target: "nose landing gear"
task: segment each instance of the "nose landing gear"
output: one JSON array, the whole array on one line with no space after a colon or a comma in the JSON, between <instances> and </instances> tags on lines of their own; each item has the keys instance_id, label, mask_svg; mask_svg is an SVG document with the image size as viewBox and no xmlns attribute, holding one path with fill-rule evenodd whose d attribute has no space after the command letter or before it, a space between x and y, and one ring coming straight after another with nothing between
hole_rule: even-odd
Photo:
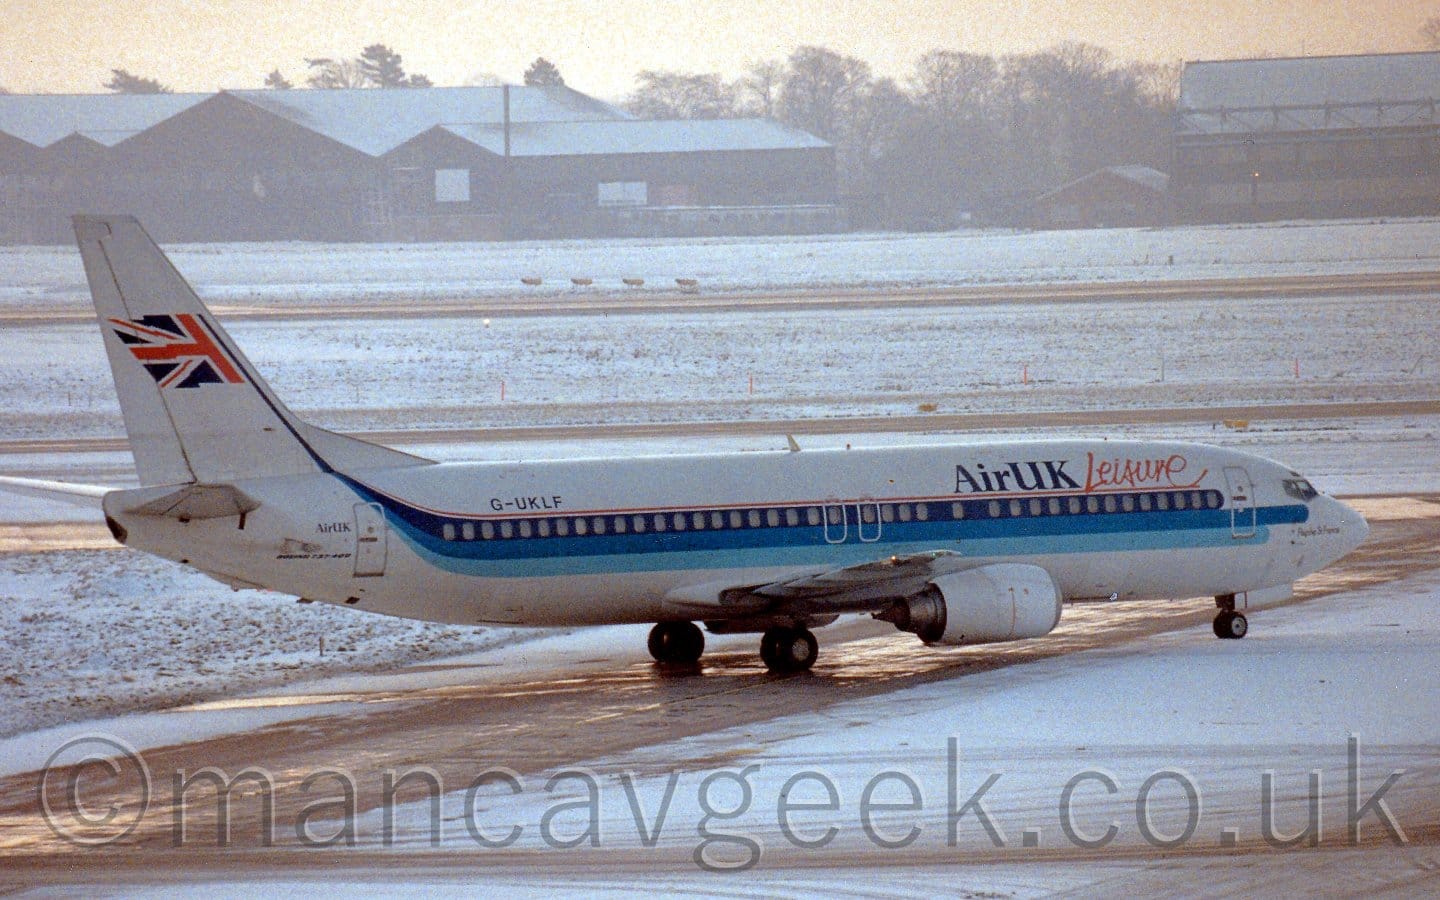
<instances>
[{"instance_id":1,"label":"nose landing gear","mask_svg":"<svg viewBox=\"0 0 1440 900\"><path fill-rule=\"evenodd\" d=\"M1248 632L1248 621L1244 614L1235 610L1235 594L1229 594L1216 597L1216 603L1220 610L1213 621L1213 631L1217 638L1224 639L1240 639L1245 637Z\"/></svg>"},{"instance_id":2,"label":"nose landing gear","mask_svg":"<svg viewBox=\"0 0 1440 900\"><path fill-rule=\"evenodd\" d=\"M1248 621L1243 614L1232 611L1222 611L1214 618L1213 629L1216 636L1222 639L1242 639L1248 632Z\"/></svg>"}]
</instances>

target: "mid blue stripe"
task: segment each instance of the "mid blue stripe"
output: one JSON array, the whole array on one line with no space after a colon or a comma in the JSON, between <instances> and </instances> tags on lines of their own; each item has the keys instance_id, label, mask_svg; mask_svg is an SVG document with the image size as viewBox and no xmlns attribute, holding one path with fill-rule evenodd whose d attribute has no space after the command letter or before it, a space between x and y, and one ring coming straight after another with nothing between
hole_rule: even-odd
<instances>
[{"instance_id":1,"label":"mid blue stripe","mask_svg":"<svg viewBox=\"0 0 1440 900\"><path fill-rule=\"evenodd\" d=\"M886 540L872 543L820 544L681 551L658 547L648 552L613 555L552 556L503 559L445 556L407 540L420 556L445 571L471 576L512 578L549 576L792 566L847 566L871 561L885 556L948 549L977 558L1003 556L1058 555L1079 553L1211 548L1263 543L1269 536L1268 528L1259 528L1253 537L1237 540L1226 530L1188 530L1161 532L1040 537L1018 537L992 540L955 542Z\"/></svg>"}]
</instances>

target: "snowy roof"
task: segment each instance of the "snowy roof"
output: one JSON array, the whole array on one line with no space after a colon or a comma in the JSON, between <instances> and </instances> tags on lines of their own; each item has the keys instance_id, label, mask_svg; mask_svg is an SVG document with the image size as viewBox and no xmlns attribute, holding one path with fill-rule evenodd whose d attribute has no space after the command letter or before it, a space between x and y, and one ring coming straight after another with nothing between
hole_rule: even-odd
<instances>
[{"instance_id":1,"label":"snowy roof","mask_svg":"<svg viewBox=\"0 0 1440 900\"><path fill-rule=\"evenodd\" d=\"M1436 122L1435 102L1440 98L1440 52L1193 62L1186 64L1181 80L1178 116L1180 132L1194 134L1318 130L1430 125Z\"/></svg>"},{"instance_id":2,"label":"snowy roof","mask_svg":"<svg viewBox=\"0 0 1440 900\"><path fill-rule=\"evenodd\" d=\"M438 124L453 121L500 124L503 120L504 90L502 86L416 89L288 90L237 90L224 93L369 155L378 156ZM42 148L77 133L110 147L210 98L214 94L169 94L21 95L0 95L0 131ZM627 120L631 115L618 108L563 86L545 87L514 86L510 88L511 120L518 123Z\"/></svg>"},{"instance_id":3,"label":"snowy roof","mask_svg":"<svg viewBox=\"0 0 1440 900\"><path fill-rule=\"evenodd\" d=\"M146 94L46 95L0 94L0 131L38 147L47 147L73 134L79 134L105 146L112 146L207 99L208 94Z\"/></svg>"},{"instance_id":4,"label":"snowy roof","mask_svg":"<svg viewBox=\"0 0 1440 900\"><path fill-rule=\"evenodd\" d=\"M1142 186L1158 193L1165 193L1168 189L1169 175L1144 165L1117 165L1096 170L1053 189L1040 196L1037 201L1048 199L1075 186L1103 176L1113 176Z\"/></svg>"},{"instance_id":5,"label":"snowy roof","mask_svg":"<svg viewBox=\"0 0 1440 900\"><path fill-rule=\"evenodd\" d=\"M639 120L596 122L550 122L511 124L511 156L553 156L732 151L819 148L830 145L807 132L767 119L727 119L723 120ZM504 130L501 124L458 123L443 125L443 129L498 155L504 153Z\"/></svg>"},{"instance_id":6,"label":"snowy roof","mask_svg":"<svg viewBox=\"0 0 1440 900\"><path fill-rule=\"evenodd\" d=\"M500 126L504 119L503 87L460 87L419 89L276 90L234 90L226 93L368 155L379 156L443 122L470 122ZM549 87L514 86L510 88L510 114L512 123L603 121L629 118L629 113L563 86Z\"/></svg>"}]
</instances>

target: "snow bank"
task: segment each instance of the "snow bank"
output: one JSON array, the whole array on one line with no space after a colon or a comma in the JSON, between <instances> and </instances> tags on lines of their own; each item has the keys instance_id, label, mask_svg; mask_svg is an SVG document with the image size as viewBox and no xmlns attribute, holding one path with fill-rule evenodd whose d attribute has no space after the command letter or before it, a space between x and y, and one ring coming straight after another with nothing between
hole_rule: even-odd
<instances>
[{"instance_id":1,"label":"snow bank","mask_svg":"<svg viewBox=\"0 0 1440 900\"><path fill-rule=\"evenodd\" d=\"M144 554L118 550L0 555L0 661L0 736L136 711L159 710L335 673L386 671L420 659L472 651L513 637L510 630L450 627L370 615L319 604L299 605L293 598L257 591L234 592L187 568Z\"/></svg>"}]
</instances>

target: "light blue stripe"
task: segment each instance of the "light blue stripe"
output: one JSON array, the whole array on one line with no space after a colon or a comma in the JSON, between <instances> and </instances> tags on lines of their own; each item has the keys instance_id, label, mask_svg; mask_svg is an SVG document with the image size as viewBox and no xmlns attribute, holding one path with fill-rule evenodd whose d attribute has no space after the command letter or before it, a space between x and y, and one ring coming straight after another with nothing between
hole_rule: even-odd
<instances>
[{"instance_id":1,"label":"light blue stripe","mask_svg":"<svg viewBox=\"0 0 1440 900\"><path fill-rule=\"evenodd\" d=\"M1227 529L1184 530L1016 537L955 541L881 541L870 543L823 544L598 555L537 557L510 559L461 558L436 553L407 538L406 543L424 560L445 571L475 577L512 578L724 569L853 565L886 557L937 550L949 550L977 558L1234 547L1262 543L1269 539L1269 529L1261 526L1253 537L1236 539Z\"/></svg>"}]
</instances>

